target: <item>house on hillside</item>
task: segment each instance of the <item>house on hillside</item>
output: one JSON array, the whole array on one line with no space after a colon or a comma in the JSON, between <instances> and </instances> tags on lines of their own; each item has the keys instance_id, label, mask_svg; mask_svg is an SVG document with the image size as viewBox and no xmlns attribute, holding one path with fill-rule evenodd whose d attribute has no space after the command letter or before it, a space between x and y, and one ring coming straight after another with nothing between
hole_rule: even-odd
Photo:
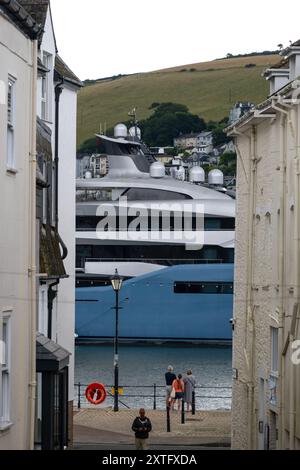
<instances>
[{"instance_id":1,"label":"house on hillside","mask_svg":"<svg viewBox=\"0 0 300 470\"><path fill-rule=\"evenodd\" d=\"M198 134L196 142L196 148L197 146L199 152L208 154L212 152L213 150L213 133L210 131L205 131Z\"/></svg>"},{"instance_id":2,"label":"house on hillside","mask_svg":"<svg viewBox=\"0 0 300 470\"><path fill-rule=\"evenodd\" d=\"M234 449L300 449L300 347L300 225L299 221L300 207L300 88L299 84L300 68L300 40L281 52L288 60L280 63L265 72L265 77L270 83L270 97L228 128L228 134L234 138L239 156L237 172L237 207L235 287L233 358L232 445ZM282 75L281 70L289 70L288 80Z\"/></svg>"},{"instance_id":3,"label":"house on hillside","mask_svg":"<svg viewBox=\"0 0 300 470\"><path fill-rule=\"evenodd\" d=\"M176 138L174 138L174 147L175 147L181 150L192 150L195 146L196 148L198 134L194 133L189 133L191 134L182 134Z\"/></svg>"},{"instance_id":4,"label":"house on hillside","mask_svg":"<svg viewBox=\"0 0 300 470\"><path fill-rule=\"evenodd\" d=\"M230 125L239 120L243 115L247 113L252 109L253 109L255 105L249 102L237 102L234 106L230 111L229 118L229 125Z\"/></svg>"},{"instance_id":5,"label":"house on hillside","mask_svg":"<svg viewBox=\"0 0 300 470\"><path fill-rule=\"evenodd\" d=\"M194 151L209 153L213 150L213 135L210 131L208 132L194 133L181 135L174 139L174 147L175 147L181 150Z\"/></svg>"}]
</instances>

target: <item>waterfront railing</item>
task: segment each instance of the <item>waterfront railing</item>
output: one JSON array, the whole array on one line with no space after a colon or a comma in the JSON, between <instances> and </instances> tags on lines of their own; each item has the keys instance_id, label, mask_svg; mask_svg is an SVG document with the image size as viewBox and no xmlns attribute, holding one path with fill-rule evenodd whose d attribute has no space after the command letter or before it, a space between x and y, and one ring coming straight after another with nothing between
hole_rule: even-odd
<instances>
[{"instance_id":1,"label":"waterfront railing","mask_svg":"<svg viewBox=\"0 0 300 470\"><path fill-rule=\"evenodd\" d=\"M119 387L119 405L125 409L144 407L150 409L165 409L166 405L166 386L154 384L152 385L123 385ZM195 387L194 400L194 406L198 409L216 410L217 409L231 409L232 387L219 385L216 386L206 385ZM75 398L74 396L74 407L78 409L85 408L96 407L88 402L85 396L85 391L88 385L80 382L74 385ZM113 405L114 390L112 385L105 385L107 393L107 399L100 407L107 407Z\"/></svg>"}]
</instances>

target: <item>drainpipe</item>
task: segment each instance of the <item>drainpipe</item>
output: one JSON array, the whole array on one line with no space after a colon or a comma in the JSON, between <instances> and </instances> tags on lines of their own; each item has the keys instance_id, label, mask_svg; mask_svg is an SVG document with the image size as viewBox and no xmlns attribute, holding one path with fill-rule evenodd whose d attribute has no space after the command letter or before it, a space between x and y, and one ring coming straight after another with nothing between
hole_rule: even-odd
<instances>
[{"instance_id":1,"label":"drainpipe","mask_svg":"<svg viewBox=\"0 0 300 470\"><path fill-rule=\"evenodd\" d=\"M37 40L32 40L32 70L31 111L32 115L31 130L30 168L30 175L29 179L30 185L30 199L29 203L30 213L30 264L29 268L30 286L30 369L29 396L29 449L34 450L35 414L36 388L37 387L36 376L36 340L37 292L37 282L36 243L36 166L37 162L36 147L36 135L37 129L36 118L37 100L36 96L37 90Z\"/></svg>"}]
</instances>

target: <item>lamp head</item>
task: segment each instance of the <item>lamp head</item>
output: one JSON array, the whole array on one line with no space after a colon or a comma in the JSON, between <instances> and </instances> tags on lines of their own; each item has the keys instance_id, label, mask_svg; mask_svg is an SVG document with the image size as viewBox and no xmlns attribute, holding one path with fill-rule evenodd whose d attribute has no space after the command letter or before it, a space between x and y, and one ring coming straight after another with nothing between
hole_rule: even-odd
<instances>
[{"instance_id":1,"label":"lamp head","mask_svg":"<svg viewBox=\"0 0 300 470\"><path fill-rule=\"evenodd\" d=\"M123 280L121 276L119 274L117 269L116 268L115 273L111 278L111 283L114 291L120 291L122 284Z\"/></svg>"}]
</instances>

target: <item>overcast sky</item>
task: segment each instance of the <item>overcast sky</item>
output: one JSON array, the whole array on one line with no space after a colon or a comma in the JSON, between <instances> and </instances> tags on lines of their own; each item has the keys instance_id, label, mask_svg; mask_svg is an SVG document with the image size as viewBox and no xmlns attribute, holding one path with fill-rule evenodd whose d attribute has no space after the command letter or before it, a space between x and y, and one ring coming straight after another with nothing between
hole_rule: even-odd
<instances>
[{"instance_id":1,"label":"overcast sky","mask_svg":"<svg viewBox=\"0 0 300 470\"><path fill-rule=\"evenodd\" d=\"M275 50L280 42L287 46L290 40L294 41L300 38L300 0L290 0L286 2L270 0L184 0L51 0L54 24L59 52L66 62L81 79L105 77L121 73L144 72L173 66L212 60L230 53L241 53L265 50Z\"/></svg>"}]
</instances>

